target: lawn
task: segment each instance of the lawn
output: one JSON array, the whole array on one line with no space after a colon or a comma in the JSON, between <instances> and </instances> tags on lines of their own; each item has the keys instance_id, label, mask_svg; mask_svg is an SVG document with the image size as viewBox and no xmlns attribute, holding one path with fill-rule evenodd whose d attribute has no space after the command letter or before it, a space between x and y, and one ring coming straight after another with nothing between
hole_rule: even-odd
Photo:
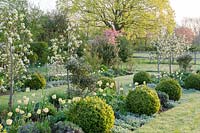
<instances>
[{"instance_id":1,"label":"lawn","mask_svg":"<svg viewBox=\"0 0 200 133\"><path fill-rule=\"evenodd\" d=\"M181 100L179 101L177 106L163 113L157 115L157 117L134 132L139 133L196 133L200 132L200 91L190 90L184 90L183 93ZM116 81L123 86L132 82L132 75L128 75L130 76L124 76L116 78Z\"/></svg>"},{"instance_id":2,"label":"lawn","mask_svg":"<svg viewBox=\"0 0 200 133\"><path fill-rule=\"evenodd\" d=\"M34 90L30 92L18 92L14 94L14 103L15 105L18 99L22 99L24 97L22 96L26 96L29 97L31 101L37 101L41 100L42 96L42 92L43 93L47 95L50 93L54 92L55 91L63 91L63 92L65 91L67 87L65 86L59 86L61 87L50 88L52 89L39 90L35 91L37 90ZM7 105L9 98L9 96L7 95L3 96L0 96L0 111L3 108L7 107L8 103ZM35 96L32 96L33 93L35 93Z\"/></svg>"},{"instance_id":3,"label":"lawn","mask_svg":"<svg viewBox=\"0 0 200 133\"><path fill-rule=\"evenodd\" d=\"M181 103L174 108L158 115L157 116L157 117L134 132L139 133L196 133L200 132L200 93L199 91L191 90L188 90L184 91L184 92L180 102Z\"/></svg>"}]
</instances>

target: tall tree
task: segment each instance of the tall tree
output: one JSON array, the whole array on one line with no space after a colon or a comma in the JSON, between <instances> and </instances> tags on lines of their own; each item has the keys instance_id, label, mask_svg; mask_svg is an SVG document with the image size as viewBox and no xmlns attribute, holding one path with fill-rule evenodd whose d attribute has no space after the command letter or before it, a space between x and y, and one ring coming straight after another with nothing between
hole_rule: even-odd
<instances>
[{"instance_id":1,"label":"tall tree","mask_svg":"<svg viewBox=\"0 0 200 133\"><path fill-rule=\"evenodd\" d=\"M161 58L168 58L169 60L169 71L171 75L172 69L172 59L180 56L185 54L189 49L191 45L192 44L187 44L189 43L185 41L185 39L176 36L174 32L172 35L165 34L161 34L153 43L157 50L157 54L158 68L158 72L160 75L160 62Z\"/></svg>"},{"instance_id":2,"label":"tall tree","mask_svg":"<svg viewBox=\"0 0 200 133\"><path fill-rule=\"evenodd\" d=\"M1 38L0 42L1 46L0 53L0 62L4 65L3 69L7 79L8 79L8 86L10 90L9 106L11 110L11 108L13 103L13 99L14 83L17 80L21 77L23 73L27 71L27 65L30 61L26 57L32 53L29 51L30 45L28 43L32 41L31 37L32 35L30 32L26 27L26 26L24 22L25 15L19 11L17 6L12 1L6 0L2 0L0 3L0 34L2 38Z\"/></svg>"},{"instance_id":3,"label":"tall tree","mask_svg":"<svg viewBox=\"0 0 200 133\"><path fill-rule=\"evenodd\" d=\"M72 16L76 18L79 18L80 22L86 23L90 26L102 27L106 27L111 28L118 31L120 30L125 31L130 35L137 36L145 36L149 33L156 34L163 28L167 29L170 32L172 32L175 24L174 21L174 14L172 8L171 8L168 0L161 0L163 1L157 0L80 0L67 0L57 0L62 10L68 10L72 11L73 15ZM70 8L66 8L66 3L70 3Z\"/></svg>"}]
</instances>

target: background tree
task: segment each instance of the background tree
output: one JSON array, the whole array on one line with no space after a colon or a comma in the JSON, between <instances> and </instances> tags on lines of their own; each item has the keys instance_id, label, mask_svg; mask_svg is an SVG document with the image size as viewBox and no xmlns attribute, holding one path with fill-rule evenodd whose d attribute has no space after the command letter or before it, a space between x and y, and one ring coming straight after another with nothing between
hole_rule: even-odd
<instances>
[{"instance_id":1,"label":"background tree","mask_svg":"<svg viewBox=\"0 0 200 133\"><path fill-rule=\"evenodd\" d=\"M187 27L191 29L192 29L193 33L194 31L195 36L199 35L200 31L200 18L189 18L187 17L182 20L182 25L183 27Z\"/></svg>"},{"instance_id":2,"label":"background tree","mask_svg":"<svg viewBox=\"0 0 200 133\"><path fill-rule=\"evenodd\" d=\"M184 18L182 21L182 26L185 27L186 27L192 30L195 36L193 42L193 44L191 50L194 51L200 51L200 18ZM195 55L193 56L196 56L196 52Z\"/></svg>"},{"instance_id":3,"label":"background tree","mask_svg":"<svg viewBox=\"0 0 200 133\"><path fill-rule=\"evenodd\" d=\"M69 0L58 0L57 3L61 5L63 10L67 10L72 13L73 18L78 20L85 25L87 24L91 27L100 27L104 28L106 27L117 31L121 30L122 31L126 31L131 36L137 37L142 36L146 36L146 34L150 32L153 34L157 34L160 29L164 27L170 32L172 32L175 24L174 19L174 14L172 8L171 8L168 0L161 1L155 0L98 0L70 0L70 7L65 5L69 4Z\"/></svg>"},{"instance_id":4,"label":"background tree","mask_svg":"<svg viewBox=\"0 0 200 133\"><path fill-rule=\"evenodd\" d=\"M153 43L157 50L157 54L158 68L158 72L160 76L160 60L163 58L168 58L169 60L169 69L170 75L172 72L172 62L173 58L175 58L184 55L189 49L191 45L192 44L188 44L183 38L178 37L174 34L170 35L166 34L161 34Z\"/></svg>"},{"instance_id":5,"label":"background tree","mask_svg":"<svg viewBox=\"0 0 200 133\"><path fill-rule=\"evenodd\" d=\"M175 29L175 33L177 37L184 38L186 42L190 43L191 45L193 41L195 36L194 33L190 28L186 27L179 27Z\"/></svg>"},{"instance_id":6,"label":"background tree","mask_svg":"<svg viewBox=\"0 0 200 133\"><path fill-rule=\"evenodd\" d=\"M120 37L118 38L119 44L118 43L119 50L118 55L122 62L127 62L129 57L131 56L130 46L130 42L124 37Z\"/></svg>"}]
</instances>

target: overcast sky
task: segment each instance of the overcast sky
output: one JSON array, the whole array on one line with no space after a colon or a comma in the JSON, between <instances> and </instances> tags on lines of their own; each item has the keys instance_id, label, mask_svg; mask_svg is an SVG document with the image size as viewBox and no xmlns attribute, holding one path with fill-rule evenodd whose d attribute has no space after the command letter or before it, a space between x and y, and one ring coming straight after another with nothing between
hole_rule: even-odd
<instances>
[{"instance_id":1,"label":"overcast sky","mask_svg":"<svg viewBox=\"0 0 200 133\"><path fill-rule=\"evenodd\" d=\"M200 0L170 0L172 8L175 10L176 17L176 21L180 24L181 20L185 17L200 17ZM50 10L55 9L56 4L56 0L28 0L40 6L42 10Z\"/></svg>"}]
</instances>

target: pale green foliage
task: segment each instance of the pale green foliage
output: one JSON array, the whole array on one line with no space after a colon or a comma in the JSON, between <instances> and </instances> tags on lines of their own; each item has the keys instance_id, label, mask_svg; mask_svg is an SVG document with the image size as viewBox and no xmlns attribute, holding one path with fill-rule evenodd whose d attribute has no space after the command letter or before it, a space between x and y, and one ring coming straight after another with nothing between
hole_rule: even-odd
<instances>
[{"instance_id":1,"label":"pale green foliage","mask_svg":"<svg viewBox=\"0 0 200 133\"><path fill-rule=\"evenodd\" d=\"M129 33L130 36L146 36L149 32L152 35L157 34L160 29L164 27L170 32L172 32L174 27L174 14L172 8L171 8L168 0L161 1L159 0L80 0L57 0L58 9L63 12L70 12L72 17L79 21L83 23L83 27L88 24L90 27L108 27L117 30L124 30ZM93 28L89 29L92 30Z\"/></svg>"}]
</instances>

